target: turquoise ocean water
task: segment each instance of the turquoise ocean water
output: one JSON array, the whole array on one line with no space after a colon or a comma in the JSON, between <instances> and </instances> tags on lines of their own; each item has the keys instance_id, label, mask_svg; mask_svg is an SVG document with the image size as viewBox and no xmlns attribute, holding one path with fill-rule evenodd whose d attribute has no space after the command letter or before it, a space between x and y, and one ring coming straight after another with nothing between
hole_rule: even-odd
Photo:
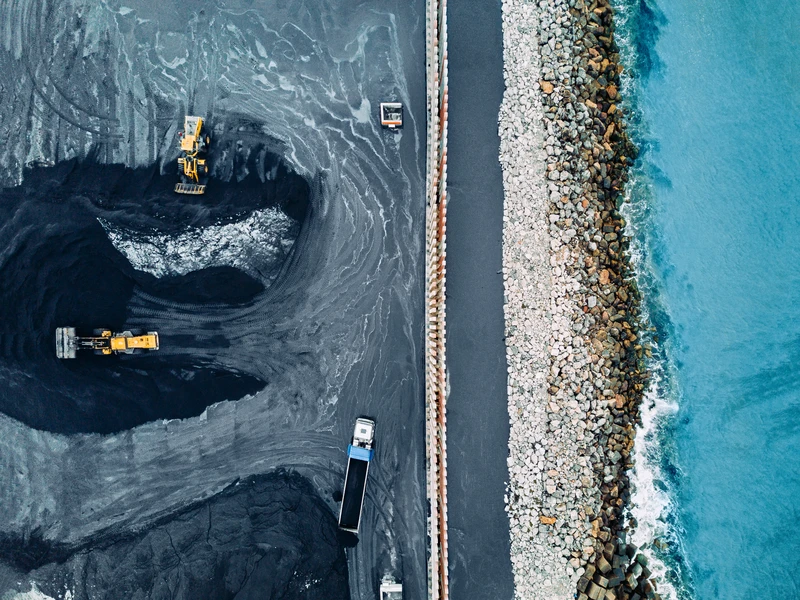
<instances>
[{"instance_id":1,"label":"turquoise ocean water","mask_svg":"<svg viewBox=\"0 0 800 600\"><path fill-rule=\"evenodd\" d=\"M787 0L639 0L617 0L617 35L628 72L623 90L632 111L632 134L642 151L628 190L631 201L627 208L640 282L644 290L656 349L652 366L654 374L638 442L634 515L639 520L639 539L658 537L660 548L650 548L666 573L662 587L673 587L675 598L724 599L800 599L800 254L800 3Z\"/></svg>"}]
</instances>

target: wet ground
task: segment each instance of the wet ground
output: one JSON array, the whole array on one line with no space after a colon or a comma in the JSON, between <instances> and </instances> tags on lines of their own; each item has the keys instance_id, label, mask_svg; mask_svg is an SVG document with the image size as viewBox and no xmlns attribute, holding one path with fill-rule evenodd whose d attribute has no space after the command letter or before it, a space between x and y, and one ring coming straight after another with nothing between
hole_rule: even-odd
<instances>
[{"instance_id":1,"label":"wet ground","mask_svg":"<svg viewBox=\"0 0 800 600\"><path fill-rule=\"evenodd\" d=\"M424 436L421 369L424 200L424 2L228 2L192 12L179 2L21 2L0 6L0 183L0 274L5 280L0 301L0 484L1 593L35 586L51 595L61 583L79 599L90 589L110 599L140 589L145 597L165 597L150 583L163 572L172 597L192 597L191 574L173 566L198 549L170 547L193 536L201 503L279 504L282 512L271 514L281 544L259 537L223 510L216 523L237 551L215 549L202 559L224 565L215 575L220 597L311 597L317 588L334 597L373 598L383 574L403 578L408 599L425 596ZM326 533L339 507L333 496L342 486L346 448L355 418L363 413L377 420L377 457L370 475L360 542L352 549ZM68 362L54 359L52 331L62 325L158 330L162 349L144 357L87 357ZM186 111L206 116L214 134L210 191L202 198L174 196L176 133ZM400 134L385 133L376 123L377 104L388 97L405 103L406 126ZM169 558L127 576L121 558L146 546ZM231 483L287 468L255 492ZM290 562L308 564L307 586L298 593ZM260 596L234 576L255 566ZM288 562L265 549L269 546L299 549ZM319 563L305 559L308 544L321 544ZM91 581L73 574L91 564ZM292 499L283 499L282 485L292 487Z\"/></svg>"}]
</instances>

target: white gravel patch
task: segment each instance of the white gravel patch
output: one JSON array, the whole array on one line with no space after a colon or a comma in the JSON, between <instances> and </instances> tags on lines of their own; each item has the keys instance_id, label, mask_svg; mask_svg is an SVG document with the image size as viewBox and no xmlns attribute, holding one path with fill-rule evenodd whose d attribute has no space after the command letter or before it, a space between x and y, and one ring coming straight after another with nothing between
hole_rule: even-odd
<instances>
[{"instance_id":1,"label":"white gravel patch","mask_svg":"<svg viewBox=\"0 0 800 600\"><path fill-rule=\"evenodd\" d=\"M500 155L505 187L503 250L509 411L511 425L508 463L510 480L507 499L511 530L511 551L517 598L570 598L574 596L575 582L566 567L567 563L546 528L540 534L540 517L550 514L544 488L557 480L546 474L552 470L558 478L557 459L547 441L549 402L546 377L550 363L548 346L555 327L553 307L558 289L550 262L550 237L547 218L549 203L545 182L546 164L542 107L537 82L541 76L536 31L537 15L532 5L512 0L503 2L504 32L504 54L506 89L500 112Z\"/></svg>"},{"instance_id":2,"label":"white gravel patch","mask_svg":"<svg viewBox=\"0 0 800 600\"><path fill-rule=\"evenodd\" d=\"M158 232L144 234L131 232L104 221L100 221L113 245L125 255L135 269L160 277L182 275L209 267L228 266L236 267L254 276L271 275L276 266L282 263L294 243L296 223L276 207L255 211L242 221L200 228L193 227L173 236Z\"/></svg>"}]
</instances>

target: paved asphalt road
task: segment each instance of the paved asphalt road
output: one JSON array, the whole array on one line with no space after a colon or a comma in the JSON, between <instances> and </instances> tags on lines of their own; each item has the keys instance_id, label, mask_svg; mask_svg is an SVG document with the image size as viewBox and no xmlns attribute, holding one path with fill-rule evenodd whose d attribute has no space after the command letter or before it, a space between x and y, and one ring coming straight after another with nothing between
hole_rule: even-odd
<instances>
[{"instance_id":1,"label":"paved asphalt road","mask_svg":"<svg viewBox=\"0 0 800 600\"><path fill-rule=\"evenodd\" d=\"M447 311L448 337L448 365L451 389L448 401L448 483L451 596L453 600L504 600L513 598L513 581L509 550L509 529L503 498L508 474L506 462L509 427L506 387L506 367L503 314L502 247L503 186L499 161L498 112L504 90L502 52L501 6L500 0L481 2L452 2L448 4L450 98L448 188L448 288Z\"/></svg>"}]
</instances>

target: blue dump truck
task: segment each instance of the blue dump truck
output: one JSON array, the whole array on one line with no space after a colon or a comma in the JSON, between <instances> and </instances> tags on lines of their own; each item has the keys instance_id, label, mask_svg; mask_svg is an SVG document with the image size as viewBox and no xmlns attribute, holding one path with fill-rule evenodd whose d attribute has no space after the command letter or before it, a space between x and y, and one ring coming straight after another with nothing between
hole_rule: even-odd
<instances>
[{"instance_id":1,"label":"blue dump truck","mask_svg":"<svg viewBox=\"0 0 800 600\"><path fill-rule=\"evenodd\" d=\"M373 456L373 449L375 422L365 418L358 418L355 425L355 429L351 444L348 447L348 460L338 526L343 530L356 534L359 528L366 488L366 482L370 463Z\"/></svg>"}]
</instances>

